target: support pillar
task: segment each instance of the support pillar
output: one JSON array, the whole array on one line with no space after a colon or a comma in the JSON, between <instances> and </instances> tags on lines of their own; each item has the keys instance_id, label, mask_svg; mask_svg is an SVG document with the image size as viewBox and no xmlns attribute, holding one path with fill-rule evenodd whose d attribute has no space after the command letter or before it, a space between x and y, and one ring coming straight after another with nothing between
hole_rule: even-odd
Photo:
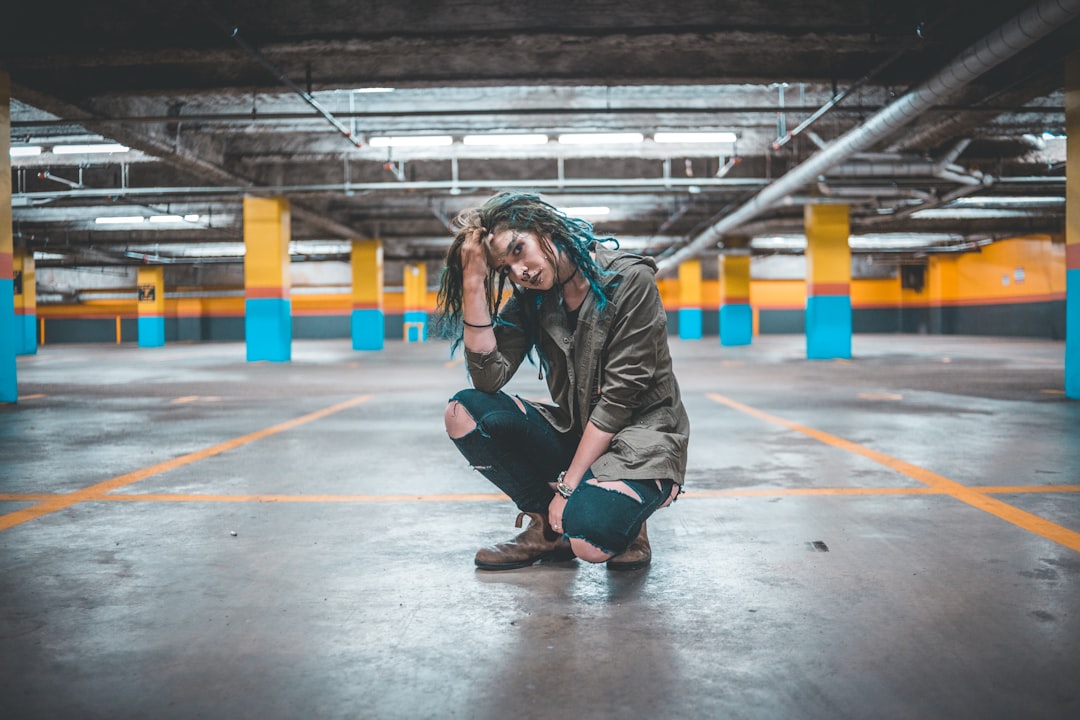
<instances>
[{"instance_id":1,"label":"support pillar","mask_svg":"<svg viewBox=\"0 0 1080 720\"><path fill-rule=\"evenodd\" d=\"M353 241L351 250L352 292L353 306L351 316L351 327L352 345L354 350L382 350L384 345L383 274L383 249L381 239Z\"/></svg>"},{"instance_id":2,"label":"support pillar","mask_svg":"<svg viewBox=\"0 0 1080 720\"><path fill-rule=\"evenodd\" d=\"M1065 395L1073 399L1080 399L1080 53L1075 53L1066 59L1065 86L1065 103L1067 144L1066 151L1066 338L1065 359Z\"/></svg>"},{"instance_id":3,"label":"support pillar","mask_svg":"<svg viewBox=\"0 0 1080 720\"><path fill-rule=\"evenodd\" d=\"M404 267L404 320L403 333L405 342L425 342L427 338L427 290L426 267L424 263L406 263Z\"/></svg>"},{"instance_id":4,"label":"support pillar","mask_svg":"<svg viewBox=\"0 0 1080 720\"><path fill-rule=\"evenodd\" d=\"M725 247L724 253L719 259L720 295L719 328L721 346L739 346L751 344L753 333L753 315L750 300L750 267L751 255L749 247Z\"/></svg>"},{"instance_id":5,"label":"support pillar","mask_svg":"<svg viewBox=\"0 0 1080 720\"><path fill-rule=\"evenodd\" d=\"M680 264L678 270L679 282L680 304L678 316L679 326L679 338L683 340L698 340L702 338L702 294L701 263L700 259L691 259Z\"/></svg>"},{"instance_id":6,"label":"support pillar","mask_svg":"<svg viewBox=\"0 0 1080 720\"><path fill-rule=\"evenodd\" d=\"M14 251L13 262L14 305L15 322L18 329L18 336L16 342L16 353L22 355L36 355L37 347L36 284L34 256L32 252L24 248L19 248Z\"/></svg>"},{"instance_id":7,"label":"support pillar","mask_svg":"<svg viewBox=\"0 0 1080 720\"><path fill-rule=\"evenodd\" d=\"M849 208L845 205L807 205L804 211L804 221L807 240L807 300L805 318L808 359L847 359L851 358L852 314L850 293L851 268Z\"/></svg>"},{"instance_id":8,"label":"support pillar","mask_svg":"<svg viewBox=\"0 0 1080 720\"><path fill-rule=\"evenodd\" d=\"M17 402L16 352L22 328L17 323L14 310L12 193L10 158L10 75L0 69L0 402Z\"/></svg>"},{"instance_id":9,"label":"support pillar","mask_svg":"<svg viewBox=\"0 0 1080 720\"><path fill-rule=\"evenodd\" d=\"M291 316L291 284L289 272L290 213L288 201L284 198L263 198L247 196L243 199L245 255L244 265L245 287L245 333L247 362L264 361L287 362L291 360L292 321Z\"/></svg>"},{"instance_id":10,"label":"support pillar","mask_svg":"<svg viewBox=\"0 0 1080 720\"><path fill-rule=\"evenodd\" d=\"M164 290L164 268L160 266L140 266L137 271L138 295L138 347L161 347L165 345Z\"/></svg>"}]
</instances>

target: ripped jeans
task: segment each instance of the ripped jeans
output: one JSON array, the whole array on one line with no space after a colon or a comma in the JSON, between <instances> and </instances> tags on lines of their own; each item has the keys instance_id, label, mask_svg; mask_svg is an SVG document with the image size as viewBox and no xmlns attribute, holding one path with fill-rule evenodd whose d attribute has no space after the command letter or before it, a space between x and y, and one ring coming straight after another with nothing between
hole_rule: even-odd
<instances>
[{"instance_id":1,"label":"ripped jeans","mask_svg":"<svg viewBox=\"0 0 1080 720\"><path fill-rule=\"evenodd\" d=\"M470 464L510 498L521 511L541 514L546 517L548 506L555 493L549 485L572 461L580 437L573 433L560 433L533 407L524 402L524 413L516 401L504 392L488 393L473 389L464 389L452 397L475 420L476 428L464 436L451 439ZM623 552L636 537L644 521L666 501L673 489L674 481L635 480L623 480L639 498L583 481L569 499L563 514L564 532L570 537L580 538L612 555ZM583 480L594 477L589 471Z\"/></svg>"}]
</instances>

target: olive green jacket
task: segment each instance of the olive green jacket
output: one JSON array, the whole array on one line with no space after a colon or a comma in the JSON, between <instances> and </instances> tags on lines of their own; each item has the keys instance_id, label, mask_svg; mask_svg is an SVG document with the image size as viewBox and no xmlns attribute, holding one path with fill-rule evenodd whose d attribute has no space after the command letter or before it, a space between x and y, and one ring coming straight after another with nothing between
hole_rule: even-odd
<instances>
[{"instance_id":1,"label":"olive green jacket","mask_svg":"<svg viewBox=\"0 0 1080 720\"><path fill-rule=\"evenodd\" d=\"M539 345L548 363L546 378L553 405L531 402L559 432L574 431L580 435L589 421L603 431L615 433L609 450L592 465L593 474L601 481L620 480L668 479L683 484L690 427L672 366L667 337L666 316L655 280L656 265L650 258L597 246L596 261L607 272L600 276L608 302L599 309L595 293L589 293L581 307L575 333L571 333L559 293L544 293L539 310ZM465 350L468 369L476 389L495 393L509 381L524 360L530 343L521 325L522 305L516 296L508 301L495 326L497 349L486 354ZM525 291L526 301L537 298L537 293Z\"/></svg>"}]
</instances>

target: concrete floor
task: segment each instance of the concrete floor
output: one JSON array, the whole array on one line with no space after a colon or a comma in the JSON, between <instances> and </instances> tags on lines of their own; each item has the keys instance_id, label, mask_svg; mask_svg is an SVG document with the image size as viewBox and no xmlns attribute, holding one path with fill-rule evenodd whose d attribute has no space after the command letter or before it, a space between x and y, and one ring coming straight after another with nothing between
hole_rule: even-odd
<instances>
[{"instance_id":1,"label":"concrete floor","mask_svg":"<svg viewBox=\"0 0 1080 720\"><path fill-rule=\"evenodd\" d=\"M855 336L853 361L805 361L802 336L764 336L748 348L721 348L715 338L672 345L693 428L687 495L650 521L655 564L629 574L573 561L496 574L473 569L476 547L511 536L515 510L461 460L440 427L443 404L466 378L445 344L389 345L380 353L354 353L345 341L296 341L291 364L245 363L243 344L173 345L163 348L50 346L18 361L21 403L0 408L0 718L800 718L1080 718L1080 404L1063 398L1063 343L949 337ZM544 394L530 369L513 386L526 397Z\"/></svg>"}]
</instances>

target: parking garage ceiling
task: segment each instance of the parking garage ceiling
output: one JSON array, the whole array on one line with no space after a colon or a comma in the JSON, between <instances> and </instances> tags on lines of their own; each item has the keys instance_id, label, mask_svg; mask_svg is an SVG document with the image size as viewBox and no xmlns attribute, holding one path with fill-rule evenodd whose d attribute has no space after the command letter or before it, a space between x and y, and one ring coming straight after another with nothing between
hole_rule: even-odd
<instances>
[{"instance_id":1,"label":"parking garage ceiling","mask_svg":"<svg viewBox=\"0 0 1080 720\"><path fill-rule=\"evenodd\" d=\"M970 250L1004 237L1035 233L1061 234L1064 226L1064 65L1080 43L1077 3L895 0L538 2L282 0L186 1L131 0L70 5L22 2L8 9L0 37L0 63L11 75L13 212L16 243L40 253L39 265L236 261L242 251L243 195L286 195L292 207L295 258L346 258L349 239L381 237L390 259L436 259L445 251L452 216L500 189L535 190L633 247L668 261L750 243L755 252L799 252L805 203L850 203L854 252L892 258ZM949 79L972 57L983 64L961 81ZM118 144L108 153L73 147Z\"/></svg>"}]
</instances>

